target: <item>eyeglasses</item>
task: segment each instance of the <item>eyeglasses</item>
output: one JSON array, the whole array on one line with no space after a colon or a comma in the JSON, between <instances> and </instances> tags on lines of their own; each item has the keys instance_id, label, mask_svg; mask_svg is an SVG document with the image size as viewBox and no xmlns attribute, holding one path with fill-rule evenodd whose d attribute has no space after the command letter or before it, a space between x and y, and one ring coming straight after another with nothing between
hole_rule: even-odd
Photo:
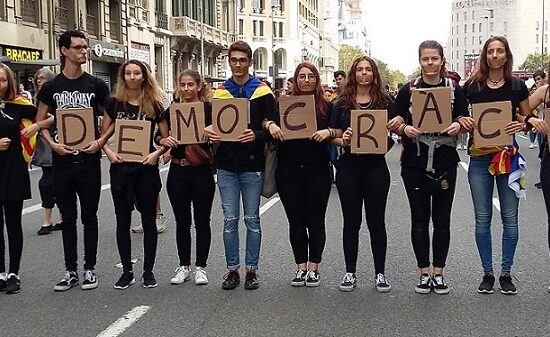
<instances>
[{"instance_id":1,"label":"eyeglasses","mask_svg":"<svg viewBox=\"0 0 550 337\"><path fill-rule=\"evenodd\" d=\"M85 45L78 45L74 46L69 46L69 49L73 49L77 51L78 52L87 51L89 48L89 46Z\"/></svg>"},{"instance_id":2,"label":"eyeglasses","mask_svg":"<svg viewBox=\"0 0 550 337\"><path fill-rule=\"evenodd\" d=\"M231 65L235 65L239 64L242 65L246 65L249 61L249 59L247 58L230 58L229 61Z\"/></svg>"},{"instance_id":3,"label":"eyeglasses","mask_svg":"<svg viewBox=\"0 0 550 337\"><path fill-rule=\"evenodd\" d=\"M306 74L308 75L302 74L298 75L298 80L301 81L305 81L307 76L307 78L308 80L314 82L312 81L316 81L316 77L314 73L313 75L312 73L310 74Z\"/></svg>"}]
</instances>

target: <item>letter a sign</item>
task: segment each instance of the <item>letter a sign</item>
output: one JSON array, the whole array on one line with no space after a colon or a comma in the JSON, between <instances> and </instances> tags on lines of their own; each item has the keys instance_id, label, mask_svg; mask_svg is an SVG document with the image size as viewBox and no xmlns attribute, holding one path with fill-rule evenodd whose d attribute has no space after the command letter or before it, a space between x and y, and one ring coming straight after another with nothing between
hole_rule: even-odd
<instances>
[{"instance_id":1,"label":"letter a sign","mask_svg":"<svg viewBox=\"0 0 550 337\"><path fill-rule=\"evenodd\" d=\"M58 140L60 144L66 145L76 150L79 150L86 146L91 142L95 140L95 127L93 110L90 108L60 109L56 110L56 125L58 132Z\"/></svg>"},{"instance_id":2,"label":"letter a sign","mask_svg":"<svg viewBox=\"0 0 550 337\"><path fill-rule=\"evenodd\" d=\"M413 126L425 133L434 132L441 132L452 124L451 97L451 87L435 87L437 88L421 89L415 89L411 90L412 98L412 112Z\"/></svg>"},{"instance_id":3,"label":"letter a sign","mask_svg":"<svg viewBox=\"0 0 550 337\"><path fill-rule=\"evenodd\" d=\"M388 150L387 146L388 144L388 133L386 128L387 118L387 110L351 110L351 127L353 131L353 134L351 142L351 153L358 154L385 154Z\"/></svg>"}]
</instances>

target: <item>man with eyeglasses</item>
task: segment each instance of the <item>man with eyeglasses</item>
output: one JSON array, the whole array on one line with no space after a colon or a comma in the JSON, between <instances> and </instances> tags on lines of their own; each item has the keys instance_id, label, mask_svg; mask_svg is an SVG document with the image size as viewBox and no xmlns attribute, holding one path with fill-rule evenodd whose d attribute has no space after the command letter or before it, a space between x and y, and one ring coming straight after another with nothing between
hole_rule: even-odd
<instances>
[{"instance_id":1,"label":"man with eyeglasses","mask_svg":"<svg viewBox=\"0 0 550 337\"><path fill-rule=\"evenodd\" d=\"M240 196L242 195L244 214L244 220L247 230L245 262L246 272L244 288L250 290L257 289L259 285L256 272L258 265L261 241L261 229L259 212L260 196L262 190L265 159L264 154L264 144L270 139L270 135L262 128L263 120L276 120L276 103L272 92L268 85L262 82L257 78L249 74L249 67L253 64L251 47L246 42L236 41L230 47L228 53L229 65L233 75L214 92L214 99L247 98L249 102L249 116L248 127L239 138L240 142L227 142L221 141L216 153L217 182L221 198L224 217L224 228L223 237L227 267L228 271L221 288L228 290L235 289L240 283L239 269L240 265L238 224L240 207ZM220 142L220 136L212 131L212 127L206 129L211 141Z\"/></svg>"},{"instance_id":2,"label":"man with eyeglasses","mask_svg":"<svg viewBox=\"0 0 550 337\"><path fill-rule=\"evenodd\" d=\"M84 229L84 277L81 288L85 290L98 288L98 281L95 270L98 240L98 223L97 214L101 185L100 150L107 140L99 136L98 123L94 123L95 139L80 151L75 150L68 146L58 143L57 131L54 126L51 138L46 126L40 134L53 150L53 177L54 195L61 213L63 225L62 232L66 269L63 279L55 285L54 291L66 291L79 284L79 278L77 272L77 195L80 202L81 218ZM105 82L84 71L82 65L86 63L89 49L85 35L79 31L67 31L60 35L58 44L60 52L62 72L43 86L37 97L39 104L37 121L44 120L48 112L55 116L57 109L82 108L92 108L96 119L102 114L104 103L109 94L109 90Z\"/></svg>"}]
</instances>

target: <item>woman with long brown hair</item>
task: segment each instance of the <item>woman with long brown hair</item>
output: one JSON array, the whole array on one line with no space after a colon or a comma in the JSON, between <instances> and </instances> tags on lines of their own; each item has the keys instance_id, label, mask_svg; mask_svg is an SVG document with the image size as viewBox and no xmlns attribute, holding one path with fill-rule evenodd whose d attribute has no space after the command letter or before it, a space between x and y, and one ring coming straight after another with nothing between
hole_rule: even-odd
<instances>
[{"instance_id":1,"label":"woman with long brown hair","mask_svg":"<svg viewBox=\"0 0 550 337\"><path fill-rule=\"evenodd\" d=\"M210 218L215 189L215 184L212 172L211 163L207 159L211 152L208 144L178 145L177 140L172 136L164 138L156 136L160 145L171 147L171 162L166 184L168 194L176 220L176 241L179 260L179 264L175 271L175 275L171 280L171 284L181 284L190 279L191 273L190 267L191 261L191 203L193 207L193 218L195 223L196 237L196 252L194 280L195 284L200 285L208 284L208 279L205 271L211 243L211 235ZM188 68L180 74L178 80L178 90L175 94L176 102L182 103L203 102L206 126L211 125L211 118L210 88L202 79L198 72ZM194 163L189 152L192 148L206 155L201 157L205 160ZM165 120L170 124L170 107L164 112Z\"/></svg>"},{"instance_id":2,"label":"woman with long brown hair","mask_svg":"<svg viewBox=\"0 0 550 337\"><path fill-rule=\"evenodd\" d=\"M366 220L371 240L371 247L374 263L374 276L377 292L389 292L391 288L385 274L385 267L387 240L385 221L385 212L390 183L390 174L383 154L352 154L350 146L352 136L354 131L351 127L351 110L374 109L388 110L391 115L392 100L384 89L378 68L374 60L367 56L362 56L355 59L346 77L346 81L340 94L340 98L335 104L334 112L330 122L330 127L334 128L341 137L334 140L332 144L342 146L344 151L336 164L336 183L343 214L343 244L346 272L339 287L340 291L352 291L356 286L357 280L356 271L359 241L359 233L362 222L362 214L364 206L366 216Z\"/></svg>"},{"instance_id":3,"label":"woman with long brown hair","mask_svg":"<svg viewBox=\"0 0 550 337\"><path fill-rule=\"evenodd\" d=\"M289 221L289 235L297 269L295 276L291 284L296 287L303 286L314 287L319 285L320 279L318 271L326 241L325 226L325 217L332 181L329 166L329 154L326 141L335 136L335 131L328 128L328 123L332 110L332 104L326 100L322 86L319 72L313 64L308 62L298 64L293 77L292 96L309 95L314 95L317 126L317 131L313 133L309 139L285 140L284 135L279 126L274 121L266 121L265 128L275 139L280 140L278 164L276 175L277 189Z\"/></svg>"},{"instance_id":4,"label":"woman with long brown hair","mask_svg":"<svg viewBox=\"0 0 550 337\"><path fill-rule=\"evenodd\" d=\"M456 149L457 140L456 135L462 130L471 128L473 122L469 116L464 95L459 85L455 85L447 75L443 47L437 41L427 40L419 45L418 53L421 70L421 76L402 87L397 95L395 103L396 114L405 121L397 128L402 136L403 150L401 158L401 174L410 204L411 220L411 239L420 274L420 279L415 288L415 293L426 294L433 291L439 294L448 294L450 289L444 278L443 271L446 263L450 242L450 232L451 212L456 184L457 166L460 159ZM413 126L411 110L412 106L411 91L417 88L437 88L450 86L451 98L452 123L441 132L427 134ZM433 223L432 248L433 261L430 265L430 217Z\"/></svg>"},{"instance_id":5,"label":"woman with long brown hair","mask_svg":"<svg viewBox=\"0 0 550 337\"><path fill-rule=\"evenodd\" d=\"M157 245L156 212L156 204L161 185L160 176L157 163L160 156L165 152L167 148L155 149L153 145L153 132L157 124L163 137L168 137L168 126L163 117L162 99L159 87L154 77L145 65L137 60L129 60L120 67L114 95L106 102L102 128L102 132L109 137L116 119L149 121L151 125L151 132L148 142L150 146L150 152L142 162L126 162L106 144L103 149L111 163L110 173L111 181L111 189L115 210L117 228L116 232L118 249L123 267L123 274L113 287L117 289L125 289L135 283L131 259L131 241L130 232L131 218L135 200L136 207L140 213L144 234L144 260L143 287L148 288L156 287L157 283L153 273Z\"/></svg>"},{"instance_id":6,"label":"woman with long brown hair","mask_svg":"<svg viewBox=\"0 0 550 337\"><path fill-rule=\"evenodd\" d=\"M517 294L516 286L512 283L511 270L519 235L518 214L519 198L525 194L521 179L524 168L523 159L519 153L519 147L514 136L512 143L505 146L479 147L474 145L475 139L469 143L470 162L468 176L475 214L475 238L480 257L484 275L478 289L479 293L489 294L493 292L495 277L493 271L491 230L493 203L493 189L496 184L499 197L501 218L503 223L501 272L499 279L501 293L511 295ZM480 69L463 86L470 104L509 101L512 107L508 116L512 122L507 124L504 131L511 136L524 129L524 122L534 126L539 133L545 131L544 122L532 116L529 107L529 90L522 81L512 76L513 56L506 38L499 36L493 36L486 41L480 55ZM519 179L509 179L515 175Z\"/></svg>"}]
</instances>

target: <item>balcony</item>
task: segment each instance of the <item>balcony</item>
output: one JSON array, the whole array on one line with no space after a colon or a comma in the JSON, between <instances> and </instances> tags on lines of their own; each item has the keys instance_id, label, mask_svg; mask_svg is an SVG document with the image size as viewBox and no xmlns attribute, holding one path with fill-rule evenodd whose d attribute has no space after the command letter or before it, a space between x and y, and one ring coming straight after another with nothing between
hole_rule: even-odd
<instances>
[{"instance_id":1,"label":"balcony","mask_svg":"<svg viewBox=\"0 0 550 337\"><path fill-rule=\"evenodd\" d=\"M33 0L22 0L21 5L21 17L24 22L27 22L37 24L38 20L38 14L37 16L38 10L38 6L37 1Z\"/></svg>"},{"instance_id":2,"label":"balcony","mask_svg":"<svg viewBox=\"0 0 550 337\"><path fill-rule=\"evenodd\" d=\"M266 39L268 38L259 36L255 36L252 38L252 42L265 42L268 40Z\"/></svg>"},{"instance_id":3,"label":"balcony","mask_svg":"<svg viewBox=\"0 0 550 337\"><path fill-rule=\"evenodd\" d=\"M167 14L159 12L155 12L156 20L156 27L159 28L166 30L168 30L168 18Z\"/></svg>"},{"instance_id":4,"label":"balcony","mask_svg":"<svg viewBox=\"0 0 550 337\"><path fill-rule=\"evenodd\" d=\"M118 42L120 42L120 22L118 21L109 21L110 31L110 36L111 40Z\"/></svg>"},{"instance_id":5,"label":"balcony","mask_svg":"<svg viewBox=\"0 0 550 337\"><path fill-rule=\"evenodd\" d=\"M287 41L287 39L285 38L278 37L274 37L273 39L273 43L280 44L285 44Z\"/></svg>"},{"instance_id":6,"label":"balcony","mask_svg":"<svg viewBox=\"0 0 550 337\"><path fill-rule=\"evenodd\" d=\"M175 17L171 18L171 30L176 37L192 37L198 39L201 37L201 23L188 17L184 16L185 17ZM224 47L228 47L230 39L230 34L217 28L204 24L204 40L211 43Z\"/></svg>"},{"instance_id":7,"label":"balcony","mask_svg":"<svg viewBox=\"0 0 550 337\"><path fill-rule=\"evenodd\" d=\"M64 30L68 30L69 28L69 23L68 10L69 9L57 6L55 8L55 22L60 28Z\"/></svg>"},{"instance_id":8,"label":"balcony","mask_svg":"<svg viewBox=\"0 0 550 337\"><path fill-rule=\"evenodd\" d=\"M97 37L97 23L96 16L91 14L87 14L86 17L86 29L88 34L93 37Z\"/></svg>"}]
</instances>

